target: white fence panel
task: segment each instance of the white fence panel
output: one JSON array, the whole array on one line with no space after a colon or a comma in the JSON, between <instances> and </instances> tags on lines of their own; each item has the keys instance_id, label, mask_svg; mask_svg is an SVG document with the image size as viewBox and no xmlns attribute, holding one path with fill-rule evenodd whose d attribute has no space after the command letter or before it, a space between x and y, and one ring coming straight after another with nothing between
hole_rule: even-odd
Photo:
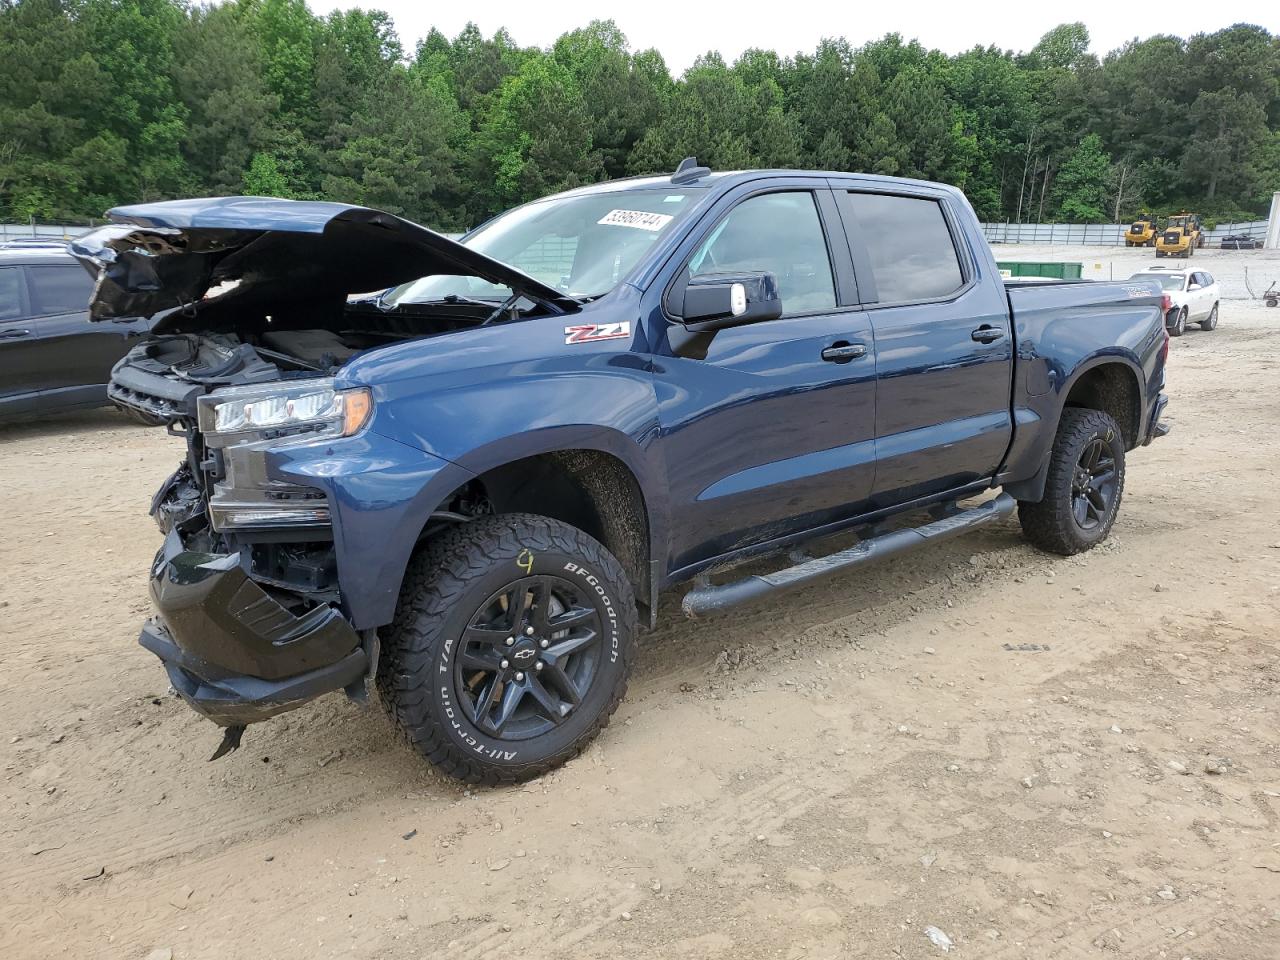
<instances>
[{"instance_id":1,"label":"white fence panel","mask_svg":"<svg viewBox=\"0 0 1280 960\"><path fill-rule=\"evenodd\" d=\"M1089 224L1009 223L982 223L984 235L992 244L1065 244L1088 245L1123 245L1128 224ZM1225 236L1248 236L1261 242L1266 238L1268 221L1261 220L1241 223L1220 223L1204 233L1206 246L1217 246Z\"/></svg>"}]
</instances>

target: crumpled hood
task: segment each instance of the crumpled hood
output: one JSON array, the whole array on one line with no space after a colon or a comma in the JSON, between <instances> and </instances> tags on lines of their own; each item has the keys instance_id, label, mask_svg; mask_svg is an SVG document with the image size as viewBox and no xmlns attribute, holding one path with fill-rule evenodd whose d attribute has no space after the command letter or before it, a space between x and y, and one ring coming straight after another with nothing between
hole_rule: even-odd
<instances>
[{"instance_id":1,"label":"crumpled hood","mask_svg":"<svg viewBox=\"0 0 1280 960\"><path fill-rule=\"evenodd\" d=\"M473 276L509 287L560 313L574 308L574 301L520 271L417 224L380 211L337 203L254 197L229 197L180 200L115 208L107 214L113 223L74 240L69 249L98 280L90 308L91 320L162 315L152 328L157 333L192 332L212 327L235 329L235 314L268 311L282 305L341 305L349 294L378 291L431 274Z\"/></svg>"}]
</instances>

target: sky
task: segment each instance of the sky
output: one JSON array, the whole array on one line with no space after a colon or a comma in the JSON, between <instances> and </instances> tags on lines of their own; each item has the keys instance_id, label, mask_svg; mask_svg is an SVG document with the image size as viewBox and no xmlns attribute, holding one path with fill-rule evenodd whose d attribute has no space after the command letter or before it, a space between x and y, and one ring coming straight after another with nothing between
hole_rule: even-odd
<instances>
[{"instance_id":1,"label":"sky","mask_svg":"<svg viewBox=\"0 0 1280 960\"><path fill-rule=\"evenodd\" d=\"M452 39L471 19L487 36L504 26L519 45L548 47L560 34L596 19L615 19L635 50L656 47L677 76L701 53L716 49L730 62L745 50L756 46L786 55L813 50L823 36L843 36L856 46L894 32L952 54L981 44L1025 52L1045 33L1059 22L1081 20L1089 28L1094 53L1102 55L1131 39L1166 32L1185 37L1242 22L1254 23L1280 34L1280 3L1275 0L1193 0L1076 0L1073 4L915 0L909 3L880 2L870 4L789 0L784 2L720 4L696 0L647 0L623 4L582 0L542 3L532 0L486 0L480 3L437 4L415 0L365 0L361 2L308 1L317 13L354 7L383 9L392 15L407 52L434 26Z\"/></svg>"}]
</instances>

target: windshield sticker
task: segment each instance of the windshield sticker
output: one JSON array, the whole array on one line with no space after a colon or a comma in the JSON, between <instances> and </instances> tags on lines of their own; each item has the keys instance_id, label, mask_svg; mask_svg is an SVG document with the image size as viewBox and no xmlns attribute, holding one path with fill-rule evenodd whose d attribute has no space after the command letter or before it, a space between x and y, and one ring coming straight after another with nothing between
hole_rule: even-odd
<instances>
[{"instance_id":1,"label":"windshield sticker","mask_svg":"<svg viewBox=\"0 0 1280 960\"><path fill-rule=\"evenodd\" d=\"M664 197L663 203L676 203L681 202L685 199L684 195L668 195Z\"/></svg>"},{"instance_id":2,"label":"windshield sticker","mask_svg":"<svg viewBox=\"0 0 1280 960\"><path fill-rule=\"evenodd\" d=\"M600 324L586 324L564 327L565 344L576 344L630 337L630 322L617 322Z\"/></svg>"},{"instance_id":3,"label":"windshield sticker","mask_svg":"<svg viewBox=\"0 0 1280 960\"><path fill-rule=\"evenodd\" d=\"M670 215L633 210L615 209L610 211L596 223L603 225L615 225L635 228L653 232L659 231L674 218Z\"/></svg>"}]
</instances>

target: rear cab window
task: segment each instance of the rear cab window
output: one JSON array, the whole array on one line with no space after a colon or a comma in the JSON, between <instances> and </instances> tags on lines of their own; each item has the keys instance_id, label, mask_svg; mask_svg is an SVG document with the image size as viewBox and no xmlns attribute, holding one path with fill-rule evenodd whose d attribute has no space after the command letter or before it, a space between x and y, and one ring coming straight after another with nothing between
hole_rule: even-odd
<instances>
[{"instance_id":1,"label":"rear cab window","mask_svg":"<svg viewBox=\"0 0 1280 960\"><path fill-rule=\"evenodd\" d=\"M847 212L852 211L854 223L850 227L867 252L870 270L876 291L876 301L881 304L898 304L943 299L958 293L965 285L966 281L953 236L940 202L933 198L849 191Z\"/></svg>"}]
</instances>

